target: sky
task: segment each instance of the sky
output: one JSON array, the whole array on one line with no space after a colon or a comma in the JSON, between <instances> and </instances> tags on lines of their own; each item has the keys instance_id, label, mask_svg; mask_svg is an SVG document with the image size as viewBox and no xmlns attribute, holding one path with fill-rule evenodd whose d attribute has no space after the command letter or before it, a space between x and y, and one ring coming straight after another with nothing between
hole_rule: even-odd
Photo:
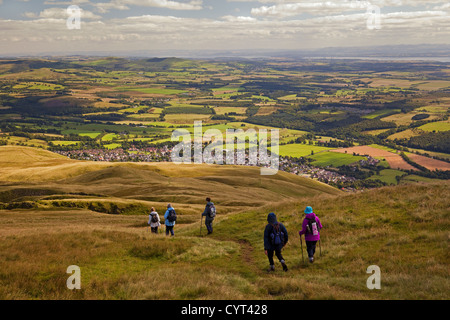
<instances>
[{"instance_id":1,"label":"sky","mask_svg":"<svg viewBox=\"0 0 450 320\"><path fill-rule=\"evenodd\" d=\"M80 0L69 1L49 0L0 0L0 55L16 54L29 55L46 53L75 54L82 52L109 52L113 54L118 52L172 50L202 51L209 50L304 50L328 47L342 47L407 44L450 44L450 2L437 0L337 0L333 1L293 0Z\"/></svg>"}]
</instances>

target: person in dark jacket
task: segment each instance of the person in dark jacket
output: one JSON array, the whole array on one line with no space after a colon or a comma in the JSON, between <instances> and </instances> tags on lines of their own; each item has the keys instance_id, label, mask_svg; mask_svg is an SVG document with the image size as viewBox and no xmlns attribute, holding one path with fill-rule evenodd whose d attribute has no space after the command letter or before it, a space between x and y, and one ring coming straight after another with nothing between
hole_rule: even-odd
<instances>
[{"instance_id":1,"label":"person in dark jacket","mask_svg":"<svg viewBox=\"0 0 450 320\"><path fill-rule=\"evenodd\" d=\"M269 260L270 267L268 271L274 271L275 269L273 256L276 255L280 262L282 266L284 271L288 271L288 268L283 257L281 253L283 247L287 244L288 240L288 233L285 227L282 223L278 222L275 213L270 213L267 218L268 223L266 226L264 233L264 247L265 253Z\"/></svg>"},{"instance_id":2,"label":"person in dark jacket","mask_svg":"<svg viewBox=\"0 0 450 320\"><path fill-rule=\"evenodd\" d=\"M166 236L168 236L170 232L171 236L174 236L174 231L175 221L171 222L169 220L169 215L172 210L174 211L174 209L171 204L167 204L167 209L164 216L166 229Z\"/></svg>"},{"instance_id":3,"label":"person in dark jacket","mask_svg":"<svg viewBox=\"0 0 450 320\"><path fill-rule=\"evenodd\" d=\"M204 212L203 211L202 216L205 216L205 224L208 231L208 234L211 234L213 231L213 223L214 217L211 217L211 210L214 206L215 209L214 203L212 203L210 198L208 197L206 200L207 204L206 204Z\"/></svg>"}]
</instances>

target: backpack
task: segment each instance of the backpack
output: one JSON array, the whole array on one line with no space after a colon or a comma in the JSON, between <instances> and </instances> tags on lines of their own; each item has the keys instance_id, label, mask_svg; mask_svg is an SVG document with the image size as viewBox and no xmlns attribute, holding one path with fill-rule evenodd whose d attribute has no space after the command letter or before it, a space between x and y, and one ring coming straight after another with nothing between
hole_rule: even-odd
<instances>
[{"instance_id":1,"label":"backpack","mask_svg":"<svg viewBox=\"0 0 450 320\"><path fill-rule=\"evenodd\" d=\"M151 222L153 223L157 223L158 221L158 219L156 213L150 213L151 217Z\"/></svg>"},{"instance_id":2,"label":"backpack","mask_svg":"<svg viewBox=\"0 0 450 320\"><path fill-rule=\"evenodd\" d=\"M272 245L277 246L283 245L284 243L284 234L281 230L280 226L278 223L275 225L273 225L272 232L270 235L271 239Z\"/></svg>"},{"instance_id":3,"label":"backpack","mask_svg":"<svg viewBox=\"0 0 450 320\"><path fill-rule=\"evenodd\" d=\"M308 221L307 228L308 233L313 235L315 236L319 235L319 231L320 229L318 224L315 218L313 219L311 219L307 218Z\"/></svg>"},{"instance_id":4,"label":"backpack","mask_svg":"<svg viewBox=\"0 0 450 320\"><path fill-rule=\"evenodd\" d=\"M172 223L176 221L177 219L176 213L174 209L170 207L168 217L168 221Z\"/></svg>"},{"instance_id":5,"label":"backpack","mask_svg":"<svg viewBox=\"0 0 450 320\"><path fill-rule=\"evenodd\" d=\"M209 216L210 218L214 218L216 215L216 209L213 203L211 203L211 205L209 207Z\"/></svg>"}]
</instances>

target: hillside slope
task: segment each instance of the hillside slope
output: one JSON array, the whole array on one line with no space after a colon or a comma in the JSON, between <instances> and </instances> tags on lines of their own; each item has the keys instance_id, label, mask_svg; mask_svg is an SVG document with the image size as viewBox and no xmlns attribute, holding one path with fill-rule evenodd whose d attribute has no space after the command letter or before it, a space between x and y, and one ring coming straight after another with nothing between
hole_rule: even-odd
<instances>
[{"instance_id":1,"label":"hillside slope","mask_svg":"<svg viewBox=\"0 0 450 320\"><path fill-rule=\"evenodd\" d=\"M273 176L261 176L259 168L238 166L198 165L178 165L171 163L117 163L78 161L68 159L46 151L31 148L29 147L0 147L0 202L6 203L32 201L34 206L87 207L94 202L113 203L120 207L124 205L146 208L153 206L163 209L169 202L182 209L182 213L192 213L202 210L206 196L210 196L218 204L225 208L222 213L248 207L258 207L267 203L287 200L310 195L329 194L338 194L342 192L327 185L294 175L281 172ZM128 211L111 212L107 207L99 212L118 213Z\"/></svg>"},{"instance_id":2,"label":"hillside slope","mask_svg":"<svg viewBox=\"0 0 450 320\"><path fill-rule=\"evenodd\" d=\"M388 187L356 194L343 194L320 184L283 173L265 180L255 168L206 166L200 171L193 166L175 168L168 164L153 165L125 164L93 164L96 170L90 170L63 179L24 183L5 181L0 188L2 203L30 203L30 209L0 210L0 299L449 299L450 290L448 237L450 200L444 196L450 192L450 183L416 184ZM290 270L285 274L277 263L275 273L267 274L268 262L263 250L262 236L268 212L275 212L288 229L290 240L283 253ZM303 210L306 205L312 205L324 224L321 245L317 250L315 264L303 263L298 233L303 217ZM141 209L155 203L160 214L166 201L173 198L181 213L180 223L175 226L175 238L166 238L163 234L153 235L146 229L147 214ZM205 193L215 198L219 214L215 221L213 235L205 236L205 228L199 231ZM80 266L82 273L82 291L71 291L66 288L66 267L73 264ZM381 290L370 290L366 288L367 268L377 264L381 270ZM109 209L108 203L113 203L128 214L102 214L100 208Z\"/></svg>"}]
</instances>

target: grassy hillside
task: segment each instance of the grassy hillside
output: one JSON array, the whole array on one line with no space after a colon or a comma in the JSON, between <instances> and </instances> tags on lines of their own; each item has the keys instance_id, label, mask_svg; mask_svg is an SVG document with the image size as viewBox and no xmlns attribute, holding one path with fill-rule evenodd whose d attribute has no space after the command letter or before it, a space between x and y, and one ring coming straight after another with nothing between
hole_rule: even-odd
<instances>
[{"instance_id":1,"label":"grassy hillside","mask_svg":"<svg viewBox=\"0 0 450 320\"><path fill-rule=\"evenodd\" d=\"M337 194L341 192L327 185L280 171L276 176L261 176L259 168L238 166L196 165L178 165L171 163L117 163L78 161L70 160L50 152L31 148L5 146L0 148L0 202L4 206L27 207L32 206L37 208L68 207L89 208L96 211L111 213L143 213L145 208L156 207L162 210L169 202L180 208L181 214L188 215L203 209L205 196L209 195L215 202L223 207L222 213L234 211L250 207L259 207L267 203L278 202L305 196L323 194ZM111 209L112 202L118 209Z\"/></svg>"},{"instance_id":2,"label":"grassy hillside","mask_svg":"<svg viewBox=\"0 0 450 320\"><path fill-rule=\"evenodd\" d=\"M75 162L44 153L31 181L18 181L30 168L20 164L8 164L9 170L2 163L0 177L0 201L5 205L20 204L28 209L0 210L0 299L449 299L450 285L448 270L449 261L448 238L450 200L442 195L449 194L450 184L446 182L435 184L412 184L384 188L356 194L344 194L321 184L291 175L281 173L273 177L260 177L258 169L245 167L191 166L176 167L170 164L118 164ZM290 270L285 274L277 263L275 273L267 275L268 262L263 250L262 236L268 212L275 212L287 228L291 239L283 252ZM321 258L317 247L315 264L302 263L298 233L305 205L312 205L324 224ZM146 227L147 217L142 209L155 204L160 214L167 201L173 201L181 214L173 238L150 234ZM219 214L215 222L215 232L210 236L200 235L200 214L206 194L211 195L217 206ZM82 288L79 292L66 289L67 267L74 264L81 267ZM378 265L381 269L381 290L367 290L368 265ZM102 209L118 208L123 214L103 214ZM4 150L3 146L0 150L0 159L5 159Z\"/></svg>"}]
</instances>

